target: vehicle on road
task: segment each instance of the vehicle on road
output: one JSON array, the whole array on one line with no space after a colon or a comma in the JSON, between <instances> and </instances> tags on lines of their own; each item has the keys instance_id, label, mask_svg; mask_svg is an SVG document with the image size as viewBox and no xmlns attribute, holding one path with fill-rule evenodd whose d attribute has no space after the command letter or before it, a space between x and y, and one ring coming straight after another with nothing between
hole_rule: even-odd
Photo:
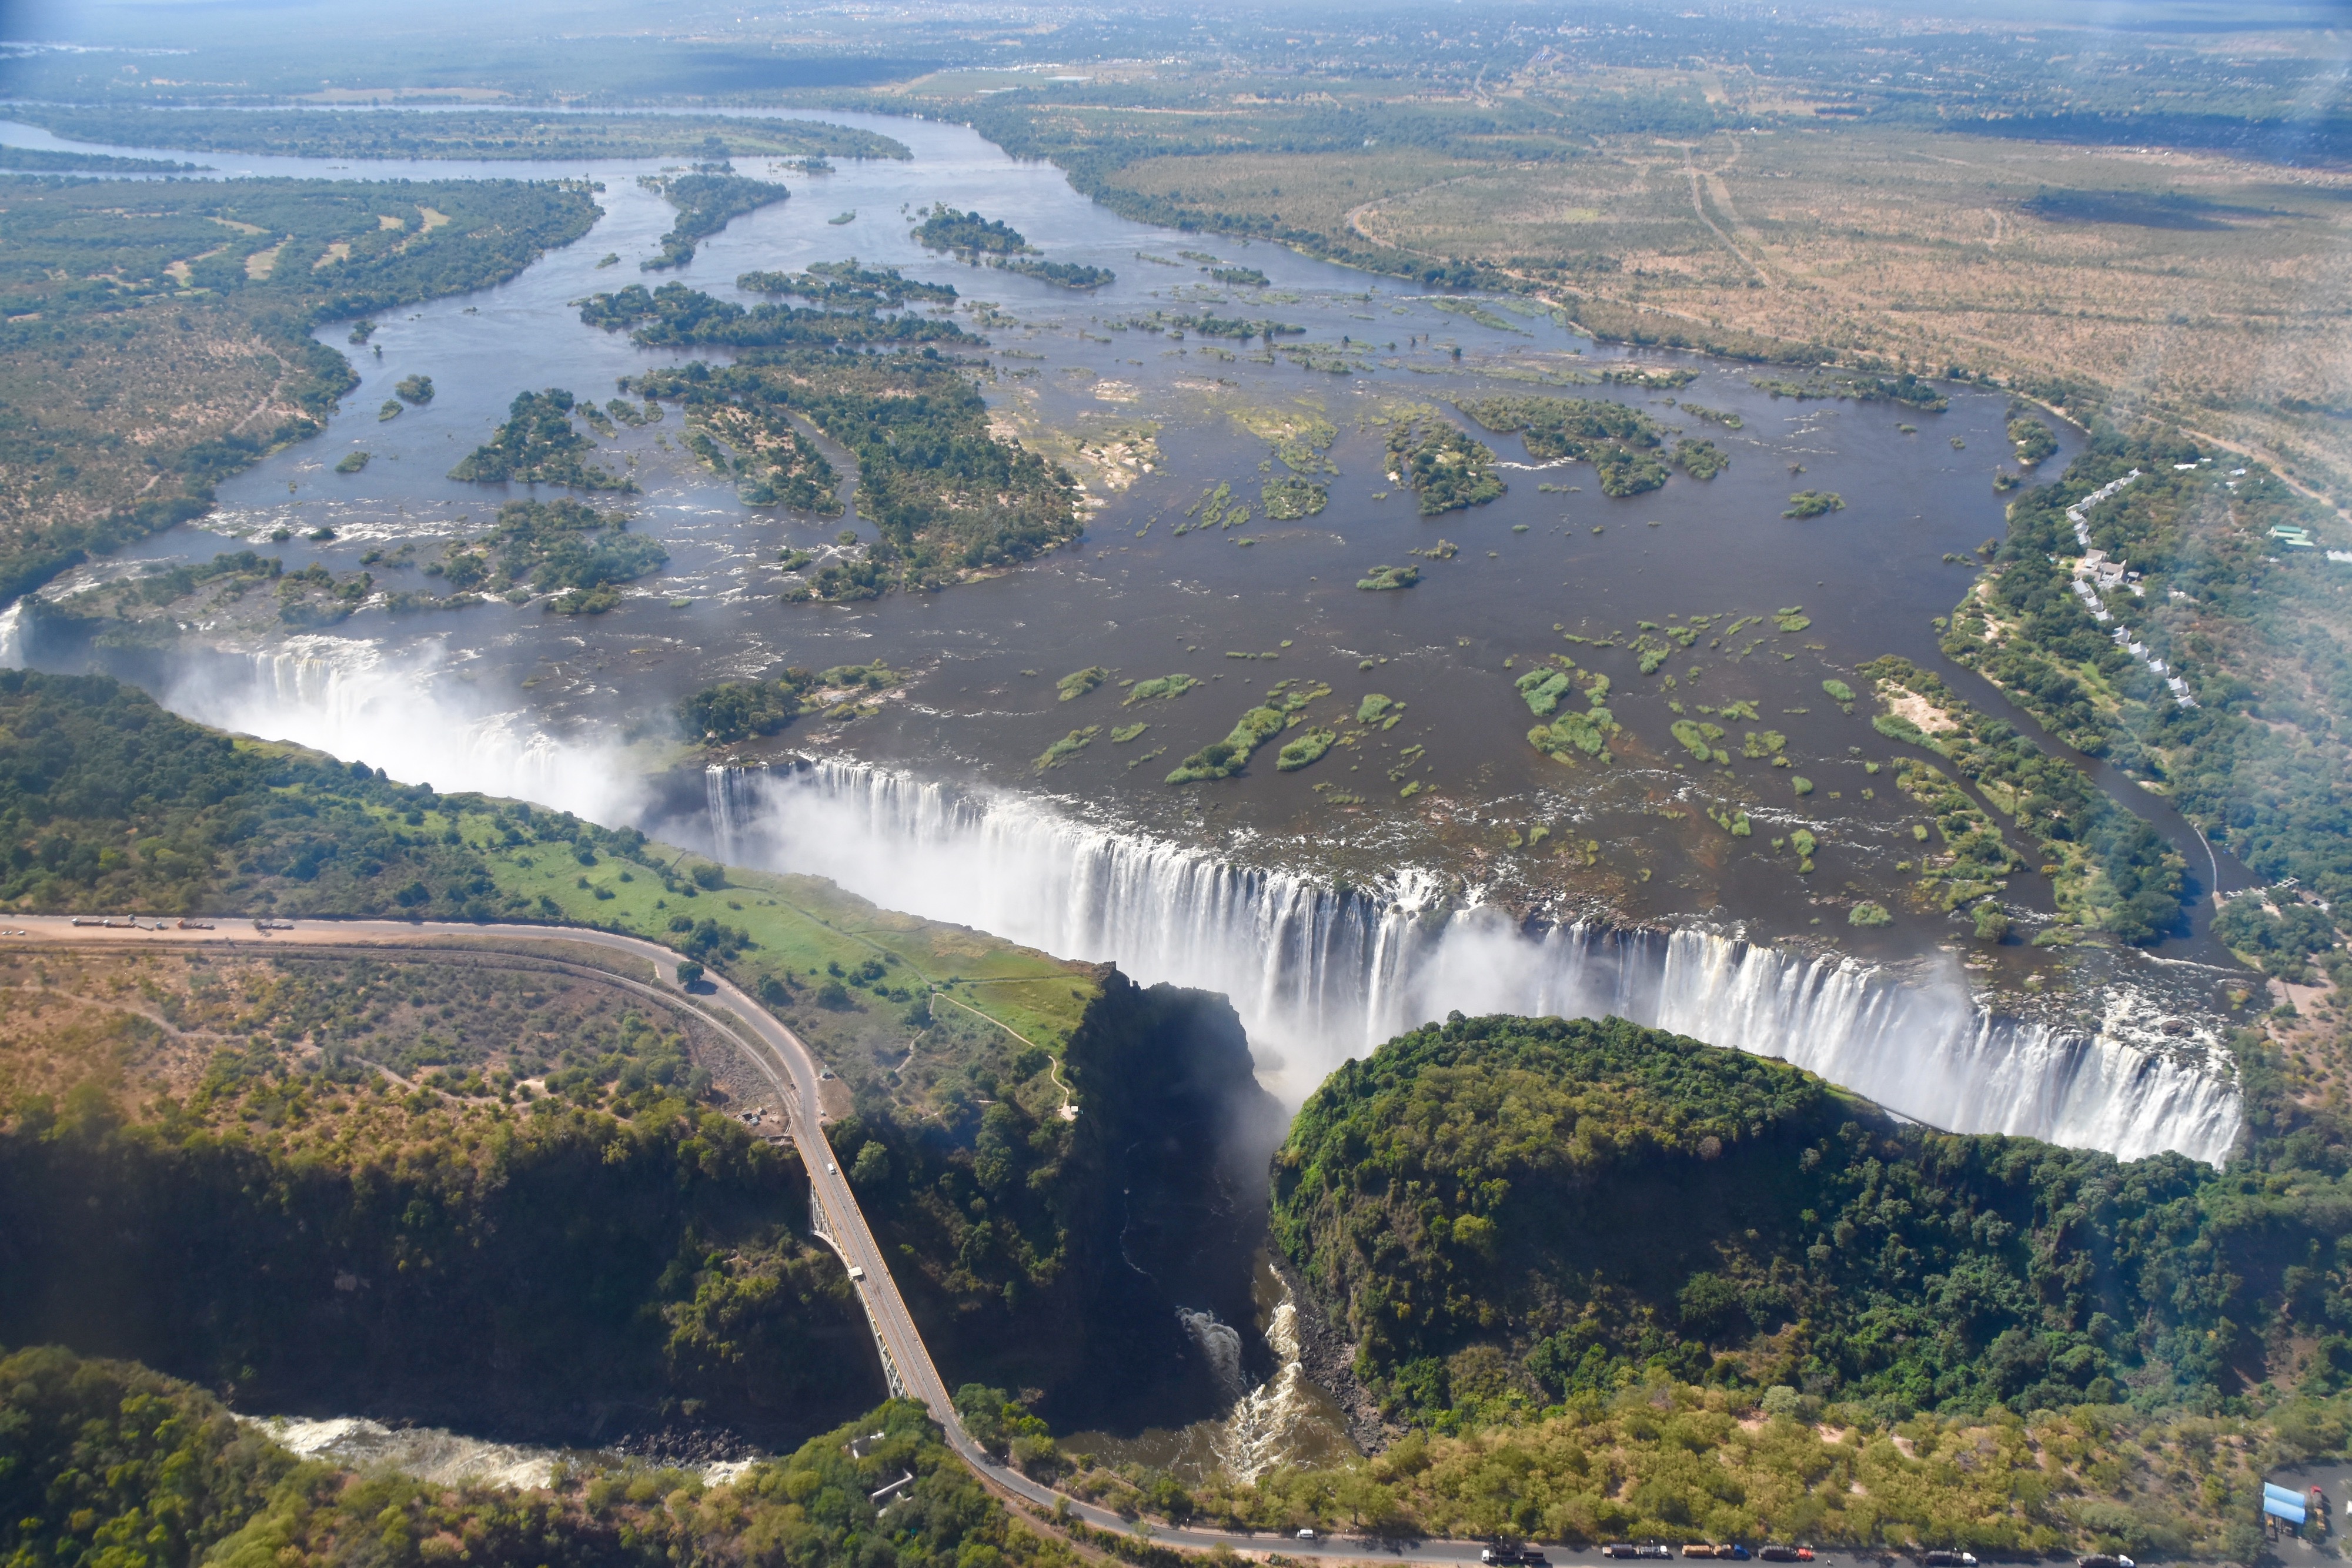
<instances>
[{"instance_id":1,"label":"vehicle on road","mask_svg":"<svg viewBox=\"0 0 2352 1568\"><path fill-rule=\"evenodd\" d=\"M1317 1531L1311 1528L1301 1528L1296 1533L1296 1539L1301 1541L1311 1542L1318 1539Z\"/></svg>"},{"instance_id":2,"label":"vehicle on road","mask_svg":"<svg viewBox=\"0 0 2352 1568\"><path fill-rule=\"evenodd\" d=\"M1658 1542L1644 1542L1636 1546L1633 1554L1638 1559L1671 1560L1675 1554L1671 1546Z\"/></svg>"},{"instance_id":3,"label":"vehicle on road","mask_svg":"<svg viewBox=\"0 0 2352 1568\"><path fill-rule=\"evenodd\" d=\"M866 1274L861 1266L852 1265L847 1270L848 1277L854 1281L863 1281Z\"/></svg>"},{"instance_id":4,"label":"vehicle on road","mask_svg":"<svg viewBox=\"0 0 2352 1568\"><path fill-rule=\"evenodd\" d=\"M1924 1568L1978 1568L1978 1560L1970 1553L1963 1551L1932 1550L1922 1553L1919 1560Z\"/></svg>"},{"instance_id":5,"label":"vehicle on road","mask_svg":"<svg viewBox=\"0 0 2352 1568\"><path fill-rule=\"evenodd\" d=\"M828 1175L838 1175L837 1165L833 1162L827 1162L825 1168Z\"/></svg>"},{"instance_id":6,"label":"vehicle on road","mask_svg":"<svg viewBox=\"0 0 2352 1568\"><path fill-rule=\"evenodd\" d=\"M1775 1563L1801 1563L1812 1562L1814 1553L1809 1546L1769 1545L1762 1548L1757 1554L1762 1561Z\"/></svg>"},{"instance_id":7,"label":"vehicle on road","mask_svg":"<svg viewBox=\"0 0 2352 1568\"><path fill-rule=\"evenodd\" d=\"M2127 1555L2101 1553L2080 1556L2075 1560L2076 1568L2137 1568L2133 1560Z\"/></svg>"}]
</instances>

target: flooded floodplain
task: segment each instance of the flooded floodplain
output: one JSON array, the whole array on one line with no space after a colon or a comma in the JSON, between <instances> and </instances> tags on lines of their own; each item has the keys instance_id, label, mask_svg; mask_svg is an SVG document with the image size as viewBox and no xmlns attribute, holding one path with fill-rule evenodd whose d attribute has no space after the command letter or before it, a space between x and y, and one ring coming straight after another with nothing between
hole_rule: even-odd
<instances>
[{"instance_id":1,"label":"flooded floodplain","mask_svg":"<svg viewBox=\"0 0 2352 1568\"><path fill-rule=\"evenodd\" d=\"M1862 663L1892 653L1936 666L1938 628L2003 528L1997 472L2015 473L2003 393L1942 385L1948 405L1794 394L1781 371L1594 342L1528 302L1436 294L1267 246L1128 223L1078 196L1051 166L1016 162L952 124L835 115L903 141L914 156L785 173L793 199L737 218L676 273L639 273L674 214L642 180L659 160L582 167L207 157L222 175L576 177L598 183L606 214L591 234L500 287L401 312L362 346L322 328L361 378L330 428L222 486L215 513L55 584L13 633L30 661L116 668L196 716L313 744L448 788L495 789L693 836L707 763L761 767L810 755L1047 804L1073 818L1245 864L1545 921L1686 924L1890 960L1964 946L1969 925L1922 883L1921 807L1898 789ZM423 570L510 500L561 491L447 477L525 389L609 398L624 380L697 357L582 324L578 301L643 278L753 303L734 278L852 257L958 290L940 310L988 340L974 351L996 428L1065 463L1087 492L1082 541L986 580L846 605L786 601L793 566L854 555L875 532L866 521L755 506L688 447L682 415L596 432L597 462L637 488L586 498L622 510L670 559L602 615L551 615L541 601L397 612L389 597L433 591ZM368 571L373 595L337 624L289 629L266 602L175 604L167 621L128 628L74 617L75 595L107 579L247 547L340 575ZM1588 399L1640 413L1663 443L1711 442L1721 470L1612 497L1592 463L1553 460L1458 412L1526 397ZM715 682L853 664L887 666L898 683L763 739L704 754L677 731L678 699ZM1402 424L1437 416L1489 444L1505 492L1486 503L1425 516L1388 444ZM939 201L1009 223L1047 258L1117 275L1084 293L922 249L911 228ZM2103 984L2109 959L2017 941L1975 955L1979 978L2022 1000L2033 975ZM1260 709L1282 722L1235 776L1172 785L1166 777ZM2046 886L2018 875L2001 895L2028 936L2053 914ZM1599 749L1530 732L1596 708L1615 731ZM2210 992L2210 950L2189 939L2174 989ZM2228 873L2165 819L2200 880ZM380 418L417 374L437 395ZM1946 672L1964 696L2007 714L1966 672ZM1803 517L1802 492L1843 504ZM2054 474L2078 440L2061 429Z\"/></svg>"}]
</instances>

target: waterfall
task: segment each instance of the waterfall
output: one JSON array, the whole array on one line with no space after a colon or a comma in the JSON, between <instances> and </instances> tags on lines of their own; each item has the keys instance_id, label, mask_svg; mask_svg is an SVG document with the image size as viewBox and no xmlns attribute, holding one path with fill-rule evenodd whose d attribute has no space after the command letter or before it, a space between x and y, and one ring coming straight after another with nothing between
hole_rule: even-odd
<instances>
[{"instance_id":1,"label":"waterfall","mask_svg":"<svg viewBox=\"0 0 2352 1568\"><path fill-rule=\"evenodd\" d=\"M395 659L368 641L305 634L250 653L220 653L183 665L158 697L172 710L207 725L312 747L341 758L380 766L404 782L429 783L443 791L478 791L527 799L611 826L635 820L643 810L649 794L616 745L559 739L536 727L520 709L500 709L466 678L469 672L447 660L439 643Z\"/></svg>"},{"instance_id":2,"label":"waterfall","mask_svg":"<svg viewBox=\"0 0 2352 1568\"><path fill-rule=\"evenodd\" d=\"M1452 906L1432 878L1406 871L1378 892L1340 888L1291 872L1238 866L1170 841L1081 822L1034 799L966 792L855 762L821 761L782 771L712 768L708 776L709 824L722 860L824 875L883 905L979 928L1070 958L1115 961L1141 982L1166 980L1226 993L1246 1024L1271 1087L1295 1103L1340 1061L1450 1010L1587 1017L1612 1015L1793 1062L1913 1119L1952 1131L2017 1134L2135 1158L2168 1149L2219 1165L2235 1142L2242 1120L2238 1092L2209 1036L2200 1054L2142 1028L2149 1005L2118 988L2103 1028L2083 1034L1992 1013L1974 1004L1949 958L1938 972L1900 975L1851 958L1800 956L1708 931L1636 931L1592 923L1527 924L1486 905Z\"/></svg>"}]
</instances>

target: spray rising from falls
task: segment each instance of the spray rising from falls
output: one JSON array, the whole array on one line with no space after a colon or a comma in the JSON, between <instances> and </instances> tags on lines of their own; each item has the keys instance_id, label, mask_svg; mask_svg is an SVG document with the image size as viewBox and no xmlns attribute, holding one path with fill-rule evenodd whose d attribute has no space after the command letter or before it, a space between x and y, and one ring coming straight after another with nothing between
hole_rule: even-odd
<instances>
[{"instance_id":1,"label":"spray rising from falls","mask_svg":"<svg viewBox=\"0 0 2352 1568\"><path fill-rule=\"evenodd\" d=\"M971 794L860 764L821 762L789 771L713 769L709 779L711 827L722 859L828 876L883 905L974 926L1066 956L1118 962L1131 976L1222 991L1232 998L1256 1045L1282 1061L1267 1077L1294 1103L1342 1061L1448 1010L1585 1017L1615 1016L1793 1062L1906 1115L1951 1131L2011 1133L2136 1158L2168 1149L2218 1165L2241 1129L2240 1095L2224 1070L2119 1038L2116 1027L2084 1036L1978 1009L1956 974L1909 981L1853 960L1794 956L1713 933L1639 931L1587 924L1529 925L1486 906L1448 907L1433 883L1406 876L1383 894L1334 888L1300 875L1231 865L1176 844L1079 823L1033 800Z\"/></svg>"},{"instance_id":2,"label":"spray rising from falls","mask_svg":"<svg viewBox=\"0 0 2352 1568\"><path fill-rule=\"evenodd\" d=\"M533 726L520 711L502 710L461 678L435 643L417 653L395 657L363 641L310 634L293 638L263 652L204 655L182 666L158 699L176 713L217 727L313 747L343 759L376 764L402 781L428 783L444 791L478 791L533 800L609 826L631 821L643 812L648 792L616 746L558 740Z\"/></svg>"}]
</instances>

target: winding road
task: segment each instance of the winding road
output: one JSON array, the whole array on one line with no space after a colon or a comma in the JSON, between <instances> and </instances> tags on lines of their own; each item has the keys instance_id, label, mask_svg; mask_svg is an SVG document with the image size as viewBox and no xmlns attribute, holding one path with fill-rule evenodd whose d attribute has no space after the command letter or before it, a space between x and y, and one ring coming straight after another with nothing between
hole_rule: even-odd
<instances>
[{"instance_id":1,"label":"winding road","mask_svg":"<svg viewBox=\"0 0 2352 1568\"><path fill-rule=\"evenodd\" d=\"M994 1461L966 1432L881 1250L824 1134L819 1111L820 1064L799 1037L731 982L713 976L688 991L674 980L680 954L651 941L595 930L546 925L311 919L260 930L253 920L221 918L206 929L149 917L106 925L79 925L65 916L0 916L0 949L73 947L118 950L197 946L307 954L351 948L516 956L517 947L593 949L647 966L644 978L567 960L560 950L526 956L628 988L671 1008L687 1008L738 1040L784 1100L793 1138L804 1161L825 1239L842 1259L868 1315L891 1386L926 1406L957 1455L1000 1495L1046 1511L1066 1507L1068 1515L1095 1527L1128 1535L1143 1528L1107 1510L1062 1494ZM1150 1540L1175 1547L1282 1553L1295 1559L1458 1565L1479 1563L1483 1542L1448 1540L1388 1540L1169 1527L1151 1527ZM1601 1561L1597 1551L1549 1548L1553 1562ZM1818 1562L1834 1567L1842 1559L1825 1552Z\"/></svg>"}]
</instances>

